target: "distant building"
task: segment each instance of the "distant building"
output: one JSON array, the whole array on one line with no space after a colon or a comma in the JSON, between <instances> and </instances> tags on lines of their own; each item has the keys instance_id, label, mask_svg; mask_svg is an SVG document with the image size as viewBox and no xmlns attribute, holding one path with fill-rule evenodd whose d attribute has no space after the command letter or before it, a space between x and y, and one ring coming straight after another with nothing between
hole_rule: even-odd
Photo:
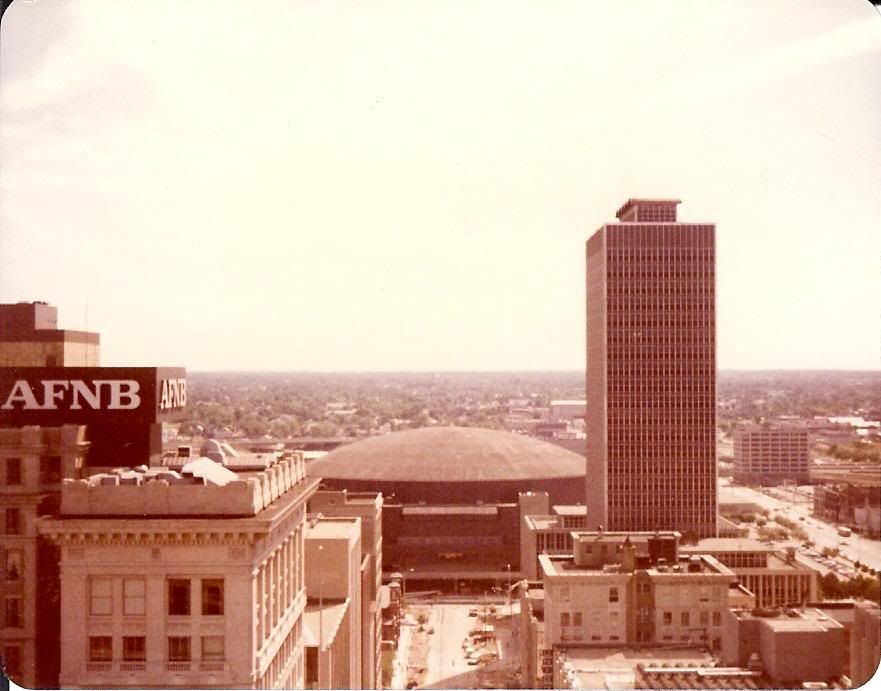
<instances>
[{"instance_id":1,"label":"distant building","mask_svg":"<svg viewBox=\"0 0 881 691\"><path fill-rule=\"evenodd\" d=\"M855 529L872 538L881 537L881 485L877 480L873 482L857 482L819 485L814 486L813 505L813 513L824 520Z\"/></svg>"},{"instance_id":2,"label":"distant building","mask_svg":"<svg viewBox=\"0 0 881 691\"><path fill-rule=\"evenodd\" d=\"M745 538L709 538L700 541L695 545L682 546L679 553L687 555L711 555L734 572L742 585L755 596L756 605L761 607L794 606L817 600L817 572L794 556L781 556L775 549L757 541Z\"/></svg>"},{"instance_id":3,"label":"distant building","mask_svg":"<svg viewBox=\"0 0 881 691\"><path fill-rule=\"evenodd\" d=\"M733 479L737 484L777 485L786 481L796 484L808 484L810 477L810 452L809 435L806 429L791 427L770 427L757 425L735 430L734 437Z\"/></svg>"},{"instance_id":4,"label":"distant building","mask_svg":"<svg viewBox=\"0 0 881 691\"><path fill-rule=\"evenodd\" d=\"M583 532L574 535L574 556L540 555L544 590L545 646L600 646L704 644L716 650L721 646L722 616L728 607L729 589L735 587L736 576L730 569L709 556L680 557L678 553L679 534L675 532L647 533L626 533Z\"/></svg>"},{"instance_id":5,"label":"distant building","mask_svg":"<svg viewBox=\"0 0 881 691\"><path fill-rule=\"evenodd\" d=\"M586 374L587 498L589 527L629 531L676 530L706 537L716 535L717 499L716 434L715 225L677 222L677 200L630 199L617 211L618 223L606 223L587 240L587 370Z\"/></svg>"},{"instance_id":6,"label":"distant building","mask_svg":"<svg viewBox=\"0 0 881 691\"><path fill-rule=\"evenodd\" d=\"M292 688L361 689L362 656L361 635L362 634L361 520L357 517L320 517L309 516L305 533L305 569L307 604L304 617L306 633L305 651L306 659L305 686L296 686Z\"/></svg>"},{"instance_id":7,"label":"distant building","mask_svg":"<svg viewBox=\"0 0 881 691\"><path fill-rule=\"evenodd\" d=\"M586 401L582 400L551 400L549 407L549 416L552 421L571 421L579 418L583 419L586 411Z\"/></svg>"},{"instance_id":8,"label":"distant building","mask_svg":"<svg viewBox=\"0 0 881 691\"><path fill-rule=\"evenodd\" d=\"M806 682L821 682L833 685L842 677L844 665L844 628L840 623L817 609L786 609L782 610L732 610L726 613L721 655L723 664L751 668L762 672L781 688L799 687Z\"/></svg>"},{"instance_id":9,"label":"distant building","mask_svg":"<svg viewBox=\"0 0 881 691\"><path fill-rule=\"evenodd\" d=\"M194 459L175 470L164 467L125 469L62 483L60 514L40 520L39 530L61 547L61 664L59 681L62 688L174 688L197 687L251 688L302 688L304 683L303 616L306 605L304 573L304 540L306 503L319 482L306 479L301 455L292 452L268 462L263 458L251 465L262 470L236 473L207 458ZM247 465L247 458L238 458L239 466Z\"/></svg>"}]
</instances>

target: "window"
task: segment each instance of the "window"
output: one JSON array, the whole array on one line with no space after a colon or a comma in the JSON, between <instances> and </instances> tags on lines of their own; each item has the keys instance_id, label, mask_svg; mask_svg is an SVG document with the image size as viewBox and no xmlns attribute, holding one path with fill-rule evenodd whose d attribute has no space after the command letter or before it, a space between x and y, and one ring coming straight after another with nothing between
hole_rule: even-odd
<instances>
[{"instance_id":1,"label":"window","mask_svg":"<svg viewBox=\"0 0 881 691\"><path fill-rule=\"evenodd\" d=\"M3 655L2 666L5 671L8 678L13 679L17 677L21 674L21 648L17 645L10 645L3 648Z\"/></svg>"},{"instance_id":2,"label":"window","mask_svg":"<svg viewBox=\"0 0 881 691\"><path fill-rule=\"evenodd\" d=\"M662 617L662 623L667 626L672 625L672 613L670 612L663 612Z\"/></svg>"},{"instance_id":3,"label":"window","mask_svg":"<svg viewBox=\"0 0 881 691\"><path fill-rule=\"evenodd\" d=\"M712 614L712 625L715 626L720 626L721 624L721 613L718 611L714 611Z\"/></svg>"},{"instance_id":4,"label":"window","mask_svg":"<svg viewBox=\"0 0 881 691\"><path fill-rule=\"evenodd\" d=\"M93 615L108 615L112 614L112 583L111 579L105 578L94 578L90 580L90 613Z\"/></svg>"},{"instance_id":5,"label":"window","mask_svg":"<svg viewBox=\"0 0 881 691\"><path fill-rule=\"evenodd\" d=\"M7 581L16 581L20 580L22 567L21 563L22 557L22 552L19 550L7 550L5 559L4 578Z\"/></svg>"},{"instance_id":6,"label":"window","mask_svg":"<svg viewBox=\"0 0 881 691\"><path fill-rule=\"evenodd\" d=\"M704 626L708 625L709 621L709 613L706 611L700 611L699 617L700 625Z\"/></svg>"},{"instance_id":7,"label":"window","mask_svg":"<svg viewBox=\"0 0 881 691\"><path fill-rule=\"evenodd\" d=\"M91 636L89 639L89 660L99 662L112 660L112 637L108 636Z\"/></svg>"},{"instance_id":8,"label":"window","mask_svg":"<svg viewBox=\"0 0 881 691\"><path fill-rule=\"evenodd\" d=\"M224 583L223 579L202 579L201 586L202 607L201 611L202 615L223 615L224 611Z\"/></svg>"},{"instance_id":9,"label":"window","mask_svg":"<svg viewBox=\"0 0 881 691\"><path fill-rule=\"evenodd\" d=\"M201 640L202 651L201 652L201 659L204 661L222 661L225 657L225 642L223 636L203 636Z\"/></svg>"},{"instance_id":10,"label":"window","mask_svg":"<svg viewBox=\"0 0 881 691\"><path fill-rule=\"evenodd\" d=\"M6 484L12 486L21 485L21 458L8 458L6 462Z\"/></svg>"},{"instance_id":11,"label":"window","mask_svg":"<svg viewBox=\"0 0 881 691\"><path fill-rule=\"evenodd\" d=\"M22 625L21 620L21 598L18 596L9 596L5 598L5 627L19 627Z\"/></svg>"},{"instance_id":12,"label":"window","mask_svg":"<svg viewBox=\"0 0 881 691\"><path fill-rule=\"evenodd\" d=\"M40 458L39 471L40 475L39 478L41 484L52 484L61 482L61 456L46 456Z\"/></svg>"},{"instance_id":13,"label":"window","mask_svg":"<svg viewBox=\"0 0 881 691\"><path fill-rule=\"evenodd\" d=\"M581 612L577 612L573 614L573 626L577 627L581 627L582 625L582 614Z\"/></svg>"},{"instance_id":14,"label":"window","mask_svg":"<svg viewBox=\"0 0 881 691\"><path fill-rule=\"evenodd\" d=\"M619 591L617 587L612 587L609 591L609 603L615 603L619 601Z\"/></svg>"},{"instance_id":15,"label":"window","mask_svg":"<svg viewBox=\"0 0 881 691\"><path fill-rule=\"evenodd\" d=\"M21 521L20 510L16 508L7 508L5 511L5 533L8 535L21 535Z\"/></svg>"},{"instance_id":16,"label":"window","mask_svg":"<svg viewBox=\"0 0 881 691\"><path fill-rule=\"evenodd\" d=\"M190 615L190 581L185 579L169 579L168 584L168 615Z\"/></svg>"},{"instance_id":17,"label":"window","mask_svg":"<svg viewBox=\"0 0 881 691\"><path fill-rule=\"evenodd\" d=\"M123 613L126 615L145 615L145 583L144 579L136 578L128 578L123 580Z\"/></svg>"},{"instance_id":18,"label":"window","mask_svg":"<svg viewBox=\"0 0 881 691\"><path fill-rule=\"evenodd\" d=\"M141 636L123 636L123 661L143 661L146 659L145 650L145 637Z\"/></svg>"},{"instance_id":19,"label":"window","mask_svg":"<svg viewBox=\"0 0 881 691\"><path fill-rule=\"evenodd\" d=\"M681 615L681 626L685 627L690 625L690 619L689 612L682 612Z\"/></svg>"},{"instance_id":20,"label":"window","mask_svg":"<svg viewBox=\"0 0 881 691\"><path fill-rule=\"evenodd\" d=\"M570 614L567 612L562 612L560 615L560 623L561 627L568 627L570 624Z\"/></svg>"},{"instance_id":21,"label":"window","mask_svg":"<svg viewBox=\"0 0 881 691\"><path fill-rule=\"evenodd\" d=\"M168 661L187 662L191 660L191 641L190 637L168 637Z\"/></svg>"}]
</instances>

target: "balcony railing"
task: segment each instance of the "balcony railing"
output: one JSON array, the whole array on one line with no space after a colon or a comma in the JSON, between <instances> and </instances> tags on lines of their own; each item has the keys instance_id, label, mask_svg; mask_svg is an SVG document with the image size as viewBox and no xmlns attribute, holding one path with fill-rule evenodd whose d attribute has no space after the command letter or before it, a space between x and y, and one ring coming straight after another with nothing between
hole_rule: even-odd
<instances>
[{"instance_id":1,"label":"balcony railing","mask_svg":"<svg viewBox=\"0 0 881 691\"><path fill-rule=\"evenodd\" d=\"M176 661L174 662L168 662L166 666L166 671L179 672L186 672L190 671L191 667L191 662L184 662Z\"/></svg>"},{"instance_id":2,"label":"balcony railing","mask_svg":"<svg viewBox=\"0 0 881 691\"><path fill-rule=\"evenodd\" d=\"M145 671L145 662L134 662L130 661L120 663L119 667L120 671L128 672L141 671Z\"/></svg>"},{"instance_id":3,"label":"balcony railing","mask_svg":"<svg viewBox=\"0 0 881 691\"><path fill-rule=\"evenodd\" d=\"M200 671L207 672L221 672L225 671L225 662L221 661L204 661L200 663Z\"/></svg>"},{"instance_id":4,"label":"balcony railing","mask_svg":"<svg viewBox=\"0 0 881 691\"><path fill-rule=\"evenodd\" d=\"M105 672L112 671L113 663L108 661L103 662L86 662L86 672Z\"/></svg>"}]
</instances>

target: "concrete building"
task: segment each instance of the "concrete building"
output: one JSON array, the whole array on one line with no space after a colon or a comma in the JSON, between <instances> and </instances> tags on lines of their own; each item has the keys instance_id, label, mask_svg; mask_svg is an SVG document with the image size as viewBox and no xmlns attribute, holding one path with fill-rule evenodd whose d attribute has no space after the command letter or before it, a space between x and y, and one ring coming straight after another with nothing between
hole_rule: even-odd
<instances>
[{"instance_id":1,"label":"concrete building","mask_svg":"<svg viewBox=\"0 0 881 691\"><path fill-rule=\"evenodd\" d=\"M307 630L305 688L338 689L361 689L362 656L361 637L362 626L361 519L357 517L335 517L310 516L305 530L306 590L308 601L305 620Z\"/></svg>"},{"instance_id":2,"label":"concrete building","mask_svg":"<svg viewBox=\"0 0 881 691\"><path fill-rule=\"evenodd\" d=\"M361 673L361 688L381 688L380 681L381 649L383 620L381 604L383 558L382 525L383 497L380 493L318 490L309 501L309 513L330 517L360 517L361 533L361 629L360 633L362 666Z\"/></svg>"},{"instance_id":3,"label":"concrete building","mask_svg":"<svg viewBox=\"0 0 881 691\"><path fill-rule=\"evenodd\" d=\"M881 659L881 611L876 603L870 602L859 602L854 604L854 618L850 649L850 675L855 687L865 684L877 673Z\"/></svg>"},{"instance_id":4,"label":"concrete building","mask_svg":"<svg viewBox=\"0 0 881 691\"><path fill-rule=\"evenodd\" d=\"M303 615L305 609L304 544L306 502L318 485L317 480L307 480L300 454L290 453L269 459L240 459L239 464L263 470L234 472L205 457L188 461L177 471L162 467L125 469L62 483L60 514L40 519L39 531L60 546L61 620L61 663L59 680L61 688L301 688L304 682Z\"/></svg>"},{"instance_id":5,"label":"concrete building","mask_svg":"<svg viewBox=\"0 0 881 691\"><path fill-rule=\"evenodd\" d=\"M587 240L587 409L586 413L588 525L593 529L600 525L613 530L676 530L706 537L715 535L717 510L716 446L715 225L677 222L677 200L630 199L617 211L618 223L606 223Z\"/></svg>"},{"instance_id":6,"label":"concrete building","mask_svg":"<svg viewBox=\"0 0 881 691\"><path fill-rule=\"evenodd\" d=\"M9 675L23 687L51 686L57 683L59 635L58 616L57 548L38 534L37 521L39 516L54 512L57 508L62 478L78 478L89 448L84 425L65 425L57 427L0 428L0 510L2 514L2 531L0 535L0 562L3 599L0 624L0 649Z\"/></svg>"},{"instance_id":7,"label":"concrete building","mask_svg":"<svg viewBox=\"0 0 881 691\"><path fill-rule=\"evenodd\" d=\"M802 609L766 610L733 610L726 612L721 655L724 664L760 670L781 688L799 687L806 682L821 682L832 684L843 675L844 655L844 633L842 624L817 609Z\"/></svg>"},{"instance_id":8,"label":"concrete building","mask_svg":"<svg viewBox=\"0 0 881 691\"><path fill-rule=\"evenodd\" d=\"M706 538L695 545L681 546L680 553L686 555L711 555L734 572L742 585L755 596L757 607L797 606L817 600L817 572L799 559L796 555L782 554L773 548L758 541L745 538Z\"/></svg>"},{"instance_id":9,"label":"concrete building","mask_svg":"<svg viewBox=\"0 0 881 691\"><path fill-rule=\"evenodd\" d=\"M98 333L57 329L57 308L44 302L21 303L0 305L0 367L98 367L100 340Z\"/></svg>"},{"instance_id":10,"label":"concrete building","mask_svg":"<svg viewBox=\"0 0 881 691\"><path fill-rule=\"evenodd\" d=\"M798 484L807 484L810 479L810 450L809 435L806 429L794 427L772 427L761 425L755 425L735 430L734 436L733 478L736 483L747 485L775 485L787 482Z\"/></svg>"},{"instance_id":11,"label":"concrete building","mask_svg":"<svg viewBox=\"0 0 881 691\"><path fill-rule=\"evenodd\" d=\"M711 556L680 557L678 553L679 533L625 533L586 532L573 535L574 556L540 555L544 588L545 646L554 646L705 645L717 650L721 645L722 615L728 609L729 589L735 587L736 575Z\"/></svg>"}]
</instances>

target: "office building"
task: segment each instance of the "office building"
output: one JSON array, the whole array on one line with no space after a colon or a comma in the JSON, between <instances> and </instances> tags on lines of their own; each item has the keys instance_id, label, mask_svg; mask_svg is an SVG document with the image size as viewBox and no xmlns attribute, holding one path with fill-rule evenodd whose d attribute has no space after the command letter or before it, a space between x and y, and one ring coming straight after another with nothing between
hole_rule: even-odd
<instances>
[{"instance_id":1,"label":"office building","mask_svg":"<svg viewBox=\"0 0 881 691\"><path fill-rule=\"evenodd\" d=\"M801 687L804 682L820 682L832 685L842 676L844 668L844 626L816 608L793 609L779 609L730 610L726 612L721 657L724 664L741 667L748 667L760 671L780 688Z\"/></svg>"},{"instance_id":2,"label":"office building","mask_svg":"<svg viewBox=\"0 0 881 691\"><path fill-rule=\"evenodd\" d=\"M361 552L360 572L361 576L361 630L360 634L362 667L361 672L361 688L381 688L380 673L383 615L381 605L383 555L382 523L383 499L381 494L374 492L356 492L320 490L311 497L308 506L310 513L324 517L360 517L361 534L360 538Z\"/></svg>"},{"instance_id":3,"label":"office building","mask_svg":"<svg viewBox=\"0 0 881 691\"><path fill-rule=\"evenodd\" d=\"M57 308L44 302L21 303L0 305L0 367L97 367L99 359L100 339L98 333L57 329Z\"/></svg>"},{"instance_id":4,"label":"office building","mask_svg":"<svg viewBox=\"0 0 881 691\"><path fill-rule=\"evenodd\" d=\"M306 571L305 576L307 602L304 619L307 636L305 647L306 661L305 688L338 689L361 689L362 654L361 639L362 626L361 585L361 519L357 517L326 518L321 516L309 516L305 532Z\"/></svg>"},{"instance_id":5,"label":"office building","mask_svg":"<svg viewBox=\"0 0 881 691\"><path fill-rule=\"evenodd\" d=\"M593 529L601 525L612 530L677 530L705 537L716 535L716 433L715 250L715 225L708 223L682 223L677 221L677 200L630 199L617 211L618 223L606 223L587 240L587 376L586 380L587 488L588 526Z\"/></svg>"},{"instance_id":6,"label":"office building","mask_svg":"<svg viewBox=\"0 0 881 691\"><path fill-rule=\"evenodd\" d=\"M60 546L61 638L60 687L65 688L157 688L214 687L237 688L302 688L304 682L303 615L305 609L304 546L306 502L319 483L306 478L301 454L291 453L239 462L256 470L233 471L207 458L191 459L177 471L161 467L124 468L62 483L60 514L39 520L39 531Z\"/></svg>"},{"instance_id":7,"label":"office building","mask_svg":"<svg viewBox=\"0 0 881 691\"><path fill-rule=\"evenodd\" d=\"M786 482L797 484L808 484L810 477L810 448L808 431L802 428L772 427L756 425L735 430L734 438L733 480L739 484L776 485Z\"/></svg>"},{"instance_id":8,"label":"office building","mask_svg":"<svg viewBox=\"0 0 881 691\"><path fill-rule=\"evenodd\" d=\"M680 553L686 555L711 555L734 572L742 585L755 596L755 604L760 607L796 606L817 600L817 572L792 553L781 553L774 548L752 539L744 538L706 538L695 545L681 546Z\"/></svg>"},{"instance_id":9,"label":"office building","mask_svg":"<svg viewBox=\"0 0 881 691\"><path fill-rule=\"evenodd\" d=\"M731 570L709 555L682 557L678 552L679 534L675 532L647 533L582 532L573 535L574 555L539 555L544 589L545 646L575 646L612 647L632 645L706 645L716 650L721 646L722 616L729 606L729 590L736 587L736 576Z\"/></svg>"}]
</instances>

